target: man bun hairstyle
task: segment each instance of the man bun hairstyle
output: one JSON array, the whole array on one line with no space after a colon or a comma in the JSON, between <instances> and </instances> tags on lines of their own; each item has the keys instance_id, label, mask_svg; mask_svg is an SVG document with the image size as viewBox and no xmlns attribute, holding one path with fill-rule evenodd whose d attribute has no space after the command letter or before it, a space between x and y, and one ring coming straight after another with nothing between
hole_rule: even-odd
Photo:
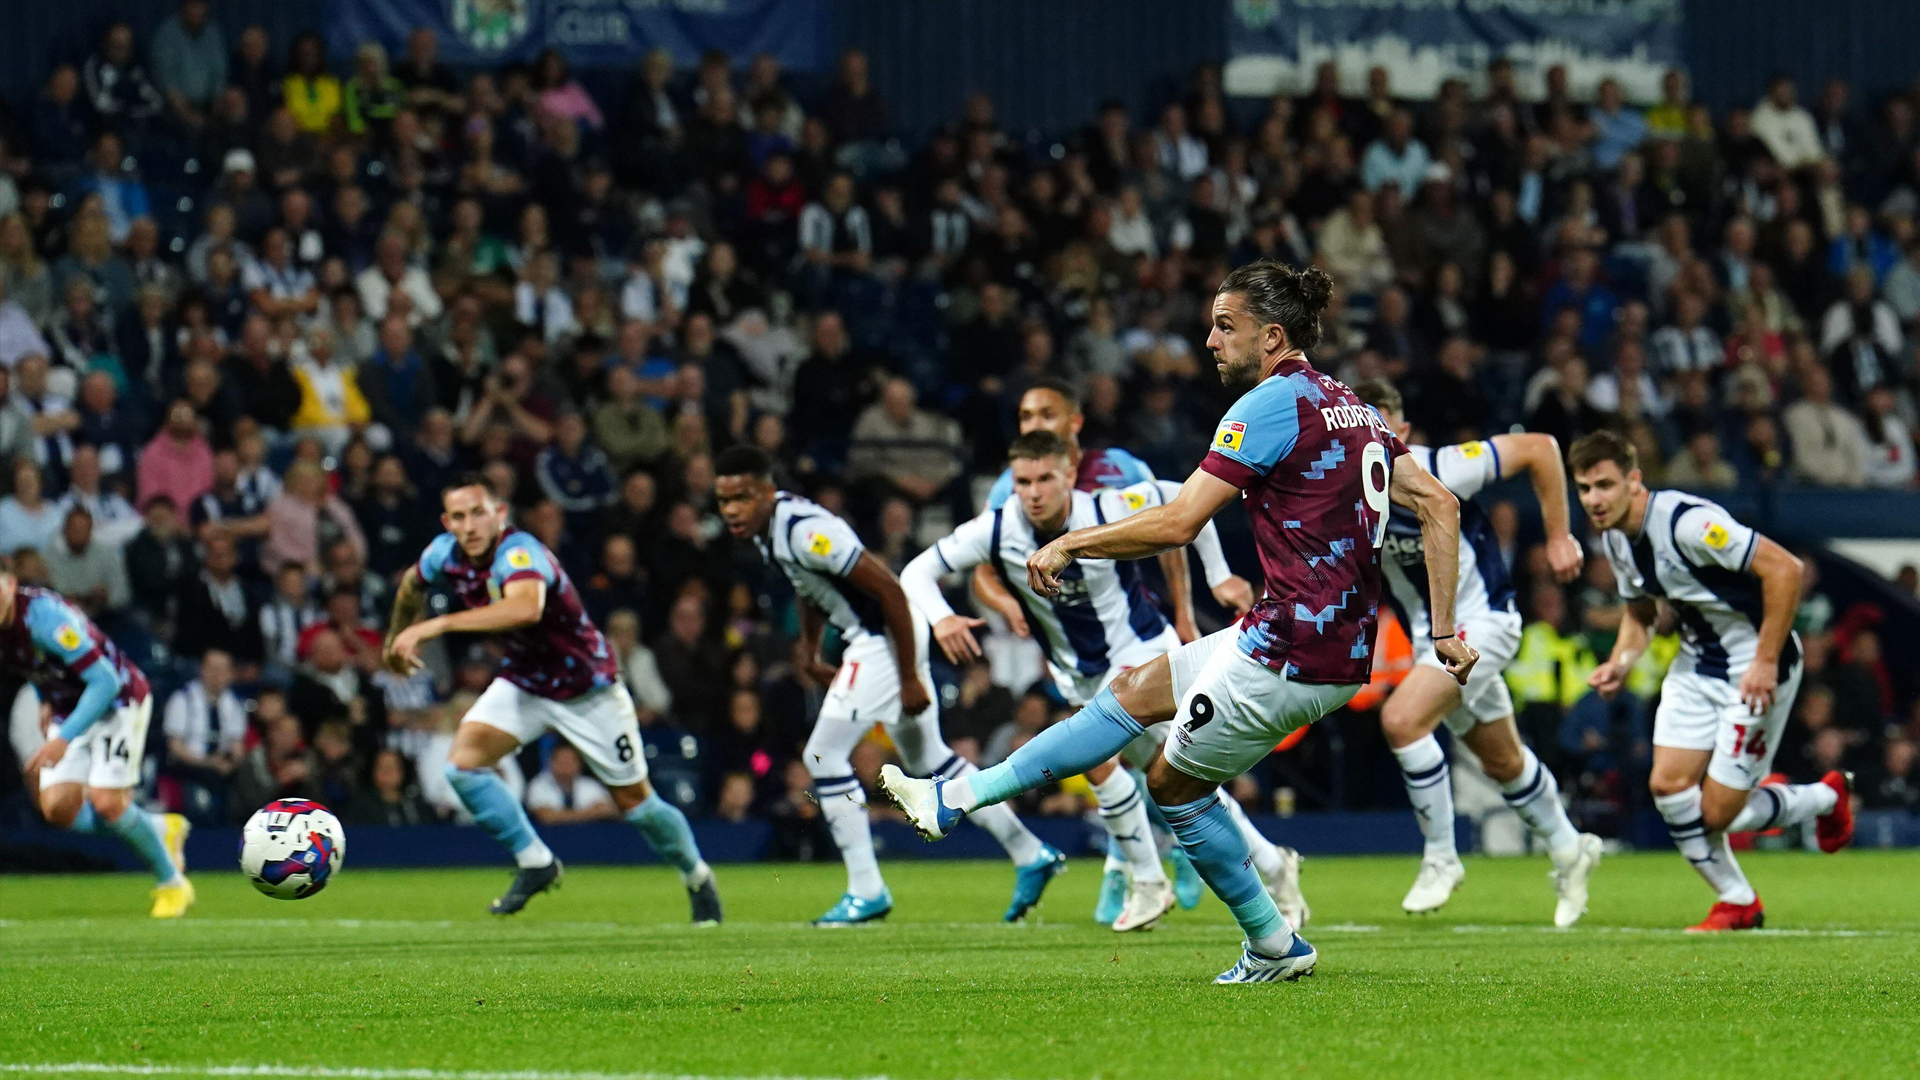
<instances>
[{"instance_id":1,"label":"man bun hairstyle","mask_svg":"<svg viewBox=\"0 0 1920 1080\"><path fill-rule=\"evenodd\" d=\"M1065 440L1053 432L1042 430L1035 430L1018 435L1010 444L1008 454L1009 461L1042 459L1052 457L1071 458L1070 447Z\"/></svg>"},{"instance_id":2,"label":"man bun hairstyle","mask_svg":"<svg viewBox=\"0 0 1920 1080\"><path fill-rule=\"evenodd\" d=\"M1352 387L1353 391L1364 402L1373 407L1384 416L1404 416L1404 401L1400 392L1386 379L1373 378L1361 381Z\"/></svg>"},{"instance_id":3,"label":"man bun hairstyle","mask_svg":"<svg viewBox=\"0 0 1920 1080\"><path fill-rule=\"evenodd\" d=\"M1639 468L1637 451L1632 442L1623 435L1611 429L1599 429L1574 441L1567 453L1568 466L1575 473L1584 472L1602 463L1610 461L1616 464L1623 475Z\"/></svg>"},{"instance_id":4,"label":"man bun hairstyle","mask_svg":"<svg viewBox=\"0 0 1920 1080\"><path fill-rule=\"evenodd\" d=\"M741 444L727 448L714 459L713 468L715 477L744 475L771 481L773 462L769 455L759 447L747 444Z\"/></svg>"},{"instance_id":5,"label":"man bun hairstyle","mask_svg":"<svg viewBox=\"0 0 1920 1080\"><path fill-rule=\"evenodd\" d=\"M1284 331L1291 346L1303 352L1317 346L1321 336L1320 316L1332 296L1333 281L1325 272L1315 267L1295 269L1273 260L1261 260L1240 267L1229 273L1217 289L1218 294L1239 294L1259 324L1277 323Z\"/></svg>"}]
</instances>

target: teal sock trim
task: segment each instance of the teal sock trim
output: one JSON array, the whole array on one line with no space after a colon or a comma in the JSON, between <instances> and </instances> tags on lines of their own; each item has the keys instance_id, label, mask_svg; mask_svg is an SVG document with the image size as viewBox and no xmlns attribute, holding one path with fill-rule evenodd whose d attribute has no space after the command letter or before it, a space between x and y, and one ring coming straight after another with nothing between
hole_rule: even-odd
<instances>
[{"instance_id":1,"label":"teal sock trim","mask_svg":"<svg viewBox=\"0 0 1920 1080\"><path fill-rule=\"evenodd\" d=\"M159 883L166 884L175 880L179 874L166 850L159 826L152 816L137 806L130 805L121 816L110 824L110 829L136 850L149 865Z\"/></svg>"},{"instance_id":2,"label":"teal sock trim","mask_svg":"<svg viewBox=\"0 0 1920 1080\"><path fill-rule=\"evenodd\" d=\"M690 873L702 860L688 821L682 812L655 793L628 811L624 817L638 829L664 860L684 873Z\"/></svg>"}]
</instances>

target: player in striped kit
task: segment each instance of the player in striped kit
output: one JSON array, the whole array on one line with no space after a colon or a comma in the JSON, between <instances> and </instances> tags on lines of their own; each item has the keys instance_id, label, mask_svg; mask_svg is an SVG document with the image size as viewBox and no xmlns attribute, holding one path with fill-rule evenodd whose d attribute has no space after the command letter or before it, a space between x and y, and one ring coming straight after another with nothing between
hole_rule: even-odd
<instances>
[{"instance_id":1,"label":"player in striped kit","mask_svg":"<svg viewBox=\"0 0 1920 1080\"><path fill-rule=\"evenodd\" d=\"M1021 434L1046 431L1061 439L1067 448L1073 490L1088 492L1153 483L1162 502L1177 496L1180 484L1157 479L1146 463L1120 447L1082 449L1078 439L1085 422L1077 392L1069 382L1050 378L1039 380L1022 395L1016 412ZM1229 808L1250 847L1261 879L1289 919L1301 926L1310 914L1298 885L1299 855L1291 849L1275 845L1256 829L1236 801L1223 795L1221 803ZM1133 830L1123 817L1139 786L1131 771L1144 770L1166 735L1164 728L1156 728L1151 739L1136 740L1122 756L1130 775L1114 779L1105 764L1088 773L1111 837ZM1251 607L1255 599L1251 586L1227 565L1214 523L1207 521L1191 546L1202 562L1204 577L1216 601L1236 618ZM1200 902L1203 887L1200 878L1150 800L1144 804L1157 847L1175 865L1174 895L1181 907L1191 909ZM1185 551L1176 548L1157 557L1166 582L1179 644L1197 638ZM981 602L1000 613L1014 633L1026 638L1030 631L1024 610L997 572L983 563L972 574L973 593ZM1122 913L1134 869L1115 844L1110 845L1094 919L1112 926ZM997 478L986 499L986 509L999 510L1015 493L1012 465Z\"/></svg>"},{"instance_id":2,"label":"player in striped kit","mask_svg":"<svg viewBox=\"0 0 1920 1080\"><path fill-rule=\"evenodd\" d=\"M926 776L960 777L976 770L948 747L940 733L927 652L928 626L885 565L867 552L851 525L812 501L776 489L771 478L772 461L759 449L740 445L724 451L715 461L717 508L734 537L753 540L763 556L790 580L800 600L802 650L828 691L805 749L805 764L814 779L815 793L848 870L848 891L814 924L822 926L847 926L884 918L893 907L874 852L865 794L851 764L852 751L877 722L883 726L910 770ZM1066 867L1063 854L1036 838L1007 807L975 820L1001 843L1017 866L1014 896L1003 918L1017 922L1038 902L1048 882ZM846 647L837 669L817 659L825 625L836 627Z\"/></svg>"},{"instance_id":3,"label":"player in striped kit","mask_svg":"<svg viewBox=\"0 0 1920 1080\"><path fill-rule=\"evenodd\" d=\"M1043 597L1059 593L1075 560L1139 558L1191 542L1203 524L1238 496L1249 513L1268 593L1239 623L1122 674L1073 717L1047 728L1000 764L971 776L930 782L889 775L886 790L928 840L944 836L961 817L1058 777L1075 775L1107 759L1155 722L1179 720L1148 774L1150 792L1205 880L1230 909L1245 936L1241 957L1215 983L1238 984L1297 979L1314 971L1318 953L1290 927L1254 872L1246 843L1217 798L1217 789L1266 757L1284 736L1344 705L1370 677L1380 590L1379 556L1390 503L1412 506L1420 517L1432 584L1432 644L1457 682L1466 683L1478 654L1455 631L1453 606L1458 500L1415 463L1377 414L1337 380L1313 369L1304 352L1316 344L1332 281L1323 272L1260 261L1228 274L1215 296L1209 346L1227 385L1246 389L1217 427L1210 451L1173 500L1117 522L1076 530L1049 542L1027 559L1029 584Z\"/></svg>"},{"instance_id":4,"label":"player in striped kit","mask_svg":"<svg viewBox=\"0 0 1920 1080\"><path fill-rule=\"evenodd\" d=\"M1452 734L1469 748L1510 805L1549 849L1557 898L1553 921L1562 928L1575 924L1587 908L1588 882L1603 853L1600 838L1577 832L1566 814L1554 776L1520 740L1503 671L1518 650L1522 627L1504 560L1486 516L1473 499L1486 485L1523 472L1530 477L1543 514L1549 564L1561 582L1574 580L1583 561L1579 546L1569 533L1567 492L1558 443L1552 435L1524 433L1436 448L1408 443L1409 454L1461 501L1461 539L1455 611L1460 634L1482 657L1464 688L1453 681L1431 653L1424 652L1381 709L1382 730L1399 764L1426 843L1417 879L1402 902L1408 913L1435 911L1447 901L1466 873L1457 851L1450 771L1434 731L1444 720ZM1418 521L1398 508L1389 517L1382 567L1390 599L1403 625L1417 626L1426 621L1429 589ZM1399 392L1385 381L1369 380L1354 391L1377 410L1403 442L1411 435Z\"/></svg>"},{"instance_id":5,"label":"player in striped kit","mask_svg":"<svg viewBox=\"0 0 1920 1080\"><path fill-rule=\"evenodd\" d=\"M1852 839L1851 775L1835 770L1813 784L1765 783L1803 674L1799 644L1791 626L1801 593L1801 562L1783 547L1743 525L1713 502L1677 491L1650 491L1643 485L1633 444L1606 429L1576 440L1567 454L1581 501L1597 531L1627 606L1612 655L1591 674L1588 683L1608 698L1618 693L1647 645L1661 599L1678 615L1682 648L1663 680L1654 726L1650 790L1677 846L1718 896L1706 919L1688 929L1698 932L1756 929L1764 924L1763 905L1732 853L1726 835L1814 821L1819 848L1836 852Z\"/></svg>"}]
</instances>

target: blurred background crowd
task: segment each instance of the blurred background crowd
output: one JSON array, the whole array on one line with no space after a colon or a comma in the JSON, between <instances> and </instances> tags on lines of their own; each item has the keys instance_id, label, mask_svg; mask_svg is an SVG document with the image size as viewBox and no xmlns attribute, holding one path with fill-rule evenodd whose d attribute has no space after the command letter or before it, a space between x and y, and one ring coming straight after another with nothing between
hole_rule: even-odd
<instances>
[{"instance_id":1,"label":"blurred background crowd","mask_svg":"<svg viewBox=\"0 0 1920 1080\"><path fill-rule=\"evenodd\" d=\"M393 582L437 530L438 489L456 471L478 468L562 562L619 652L662 793L701 817L772 820L777 855L832 854L796 758L821 692L794 663L792 594L714 514L712 453L744 441L774 454L784 484L845 514L894 568L970 515L1002 462L1020 393L1043 376L1071 379L1084 396L1083 444L1125 446L1167 479L1190 472L1227 400L1204 348L1209 298L1228 269L1257 258L1323 265L1339 284L1316 365L1345 379L1393 378L1421 437L1438 444L1524 427L1561 438L1615 426L1639 446L1649 481L1708 493L1776 485L1914 488L1915 344L1920 338L1920 97L1855 100L1844 77L1813 87L1778 78L1752 106L1713 113L1672 70L1654 107L1631 106L1612 82L1576 98L1562 69L1524 100L1503 60L1421 102L1401 100L1384 68L1348 95L1328 67L1312 92L1230 107L1213 66L1146 115L1114 103L1048 140L1003 130L982 94L924 139L898 132L858 50L825 78L791 79L772 57L709 54L688 69L655 52L613 93L591 91L553 51L526 65L450 71L423 29L395 56L370 42L336 63L316 35L223 34L204 0L188 0L145 41L117 23L27 100L0 101L0 545L16 574L71 595L133 654L160 687L147 796L205 822L234 820L274 794L316 796L362 824L444 821L459 809L440 772L453 727L495 662L486 641L452 641L413 679L383 674L377 661ZM1621 614L1604 559L1568 588L1546 574L1529 494L1501 489L1489 498L1530 626L1510 679L1530 741L1561 775L1581 827L1614 835L1644 797L1652 700L1670 637L1611 704L1586 693L1584 675L1609 648ZM1920 804L1920 711L1886 668L1873 607L1836 610L1812 574L1799 620L1809 671L1779 768L1798 776L1856 767L1869 805ZM1397 774L1370 711L1406 653L1387 650L1376 691L1241 782L1236 794L1265 812L1404 805ZM986 664L939 671L947 734L956 750L989 764L1062 714L1029 643L997 633ZM612 805L569 750L548 740L504 766L542 821L611 818ZM1083 791L1031 795L1027 812L1085 814ZM1258 583L1243 524L1225 521L1230 558ZM12 745L30 745L38 707L16 700ZM890 751L877 733L856 761L869 780Z\"/></svg>"}]
</instances>

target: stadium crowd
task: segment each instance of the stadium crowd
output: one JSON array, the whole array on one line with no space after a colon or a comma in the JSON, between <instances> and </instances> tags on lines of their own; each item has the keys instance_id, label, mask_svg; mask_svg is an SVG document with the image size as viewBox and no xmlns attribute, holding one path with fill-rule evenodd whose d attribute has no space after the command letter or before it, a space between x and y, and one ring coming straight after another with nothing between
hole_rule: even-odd
<instances>
[{"instance_id":1,"label":"stadium crowd","mask_svg":"<svg viewBox=\"0 0 1920 1080\"><path fill-rule=\"evenodd\" d=\"M314 796L369 824L442 821L459 807L440 774L453 725L492 672L485 642L455 642L412 679L383 673L378 658L393 582L437 530L437 491L457 471L478 468L561 560L620 654L661 791L701 816L774 819L778 854L831 853L796 757L820 691L794 662L792 597L714 514L712 453L743 441L773 452L786 484L847 515L894 568L974 511L1014 432L1014 402L1036 379L1064 376L1082 393L1087 445L1125 445L1168 479L1187 475L1227 400L1203 348L1210 294L1229 268L1259 258L1323 265L1339 284L1317 365L1344 378L1392 377L1427 440L1452 441L1524 426L1562 439L1614 425L1637 443L1651 481L1703 491L1778 483L1913 489L1920 302L1920 100L1907 92L1861 103L1835 78L1806 106L1783 78L1752 106L1714 115L1674 70L1652 109L1630 106L1610 81L1585 101L1555 68L1540 99L1523 99L1504 61L1424 102L1400 100L1383 69L1350 97L1327 68L1309 94L1229 103L1211 66L1145 118L1112 103L1055 143L1004 130L984 95L924 138L895 130L860 52L815 83L788 77L771 57L707 56L689 71L654 53L617 94L591 91L556 52L525 66L451 72L424 29L395 57L370 42L336 65L313 32L278 43L256 26L227 41L203 0L189 0L146 42L121 24L0 115L0 484L0 546L17 575L72 595L137 658L162 690L150 796L203 821L232 820L277 793ZM1582 826L1602 832L1643 801L1654 665L1612 704L1587 694L1583 675L1608 649L1621 612L1602 558L1571 588L1552 583L1523 505L1493 508L1530 624L1511 680L1532 745L1560 772ZM1869 805L1920 806L1920 708L1895 698L1870 611L1835 612L1814 585L1800 618L1810 670L1782 769L1811 777L1839 762L1859 769ZM1395 805L1401 785L1369 714L1274 758L1238 791L1258 808ZM944 673L945 725L954 748L989 763L1060 715L1030 650L1001 633L991 663ZM571 751L550 741L507 765L541 821L611 818L613 808ZM1072 790L1036 796L1026 811L1085 813L1086 800ZM857 762L869 785L888 748L874 741ZM30 701L15 708L15 740L38 719Z\"/></svg>"}]
</instances>

